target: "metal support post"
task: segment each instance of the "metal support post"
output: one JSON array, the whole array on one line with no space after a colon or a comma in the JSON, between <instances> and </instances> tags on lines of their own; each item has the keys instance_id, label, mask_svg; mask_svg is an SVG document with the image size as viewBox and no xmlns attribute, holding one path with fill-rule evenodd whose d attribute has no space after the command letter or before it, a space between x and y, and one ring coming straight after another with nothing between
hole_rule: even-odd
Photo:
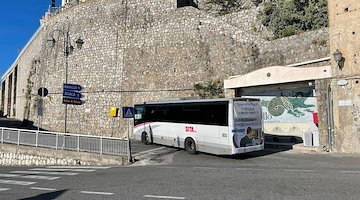
<instances>
[{"instance_id":1,"label":"metal support post","mask_svg":"<svg viewBox=\"0 0 360 200\"><path fill-rule=\"evenodd\" d=\"M128 122L128 135L127 133L128 137L128 153L127 151L128 157L128 161L131 162L132 162L131 148L130 133L130 120L128 120L129 124Z\"/></svg>"},{"instance_id":2,"label":"metal support post","mask_svg":"<svg viewBox=\"0 0 360 200\"><path fill-rule=\"evenodd\" d=\"M36 134L36 142L35 146L38 147L38 137L39 131L37 131Z\"/></svg>"},{"instance_id":3,"label":"metal support post","mask_svg":"<svg viewBox=\"0 0 360 200\"><path fill-rule=\"evenodd\" d=\"M17 145L20 145L20 130L18 130L18 136L17 141Z\"/></svg>"},{"instance_id":4,"label":"metal support post","mask_svg":"<svg viewBox=\"0 0 360 200\"><path fill-rule=\"evenodd\" d=\"M77 151L80 151L80 135L78 135L77 139L78 137L77 142Z\"/></svg>"},{"instance_id":5,"label":"metal support post","mask_svg":"<svg viewBox=\"0 0 360 200\"><path fill-rule=\"evenodd\" d=\"M56 134L56 145L55 143L56 147L56 151L58 148L58 142L59 134Z\"/></svg>"},{"instance_id":6,"label":"metal support post","mask_svg":"<svg viewBox=\"0 0 360 200\"><path fill-rule=\"evenodd\" d=\"M103 152L103 150L102 147L103 149L102 145L103 147L102 142L102 137L100 137L100 154L104 153Z\"/></svg>"}]
</instances>

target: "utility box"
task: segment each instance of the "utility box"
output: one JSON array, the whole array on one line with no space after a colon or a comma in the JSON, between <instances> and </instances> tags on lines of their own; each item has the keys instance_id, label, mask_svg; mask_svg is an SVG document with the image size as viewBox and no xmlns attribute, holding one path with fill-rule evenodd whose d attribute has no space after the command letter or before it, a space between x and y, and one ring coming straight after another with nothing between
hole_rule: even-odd
<instances>
[{"instance_id":1,"label":"utility box","mask_svg":"<svg viewBox=\"0 0 360 200\"><path fill-rule=\"evenodd\" d=\"M118 109L120 108L116 107L110 107L110 110L109 115L113 117L117 117L118 115Z\"/></svg>"},{"instance_id":2,"label":"utility box","mask_svg":"<svg viewBox=\"0 0 360 200\"><path fill-rule=\"evenodd\" d=\"M311 132L304 132L303 136L303 140L304 146L313 146L313 136Z\"/></svg>"}]
</instances>

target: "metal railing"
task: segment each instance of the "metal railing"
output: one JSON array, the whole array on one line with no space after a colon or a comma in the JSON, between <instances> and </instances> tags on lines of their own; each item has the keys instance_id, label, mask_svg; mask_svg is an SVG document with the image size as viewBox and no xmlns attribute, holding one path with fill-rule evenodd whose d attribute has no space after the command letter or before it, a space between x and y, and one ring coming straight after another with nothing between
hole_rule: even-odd
<instances>
[{"instance_id":1,"label":"metal railing","mask_svg":"<svg viewBox=\"0 0 360 200\"><path fill-rule=\"evenodd\" d=\"M86 2L84 1L77 0L73 0L71 1L66 3L65 5L57 7L51 7L50 10L50 17L53 16L54 16L71 7L80 3Z\"/></svg>"},{"instance_id":2,"label":"metal railing","mask_svg":"<svg viewBox=\"0 0 360 200\"><path fill-rule=\"evenodd\" d=\"M30 146L41 147L65 150L70 150L103 154L118 155L128 156L130 159L130 142L128 139L107 137L86 135L74 134L52 132L21 129L8 128L0 127L1 135L0 143L8 143L20 145L25 145Z\"/></svg>"}]
</instances>

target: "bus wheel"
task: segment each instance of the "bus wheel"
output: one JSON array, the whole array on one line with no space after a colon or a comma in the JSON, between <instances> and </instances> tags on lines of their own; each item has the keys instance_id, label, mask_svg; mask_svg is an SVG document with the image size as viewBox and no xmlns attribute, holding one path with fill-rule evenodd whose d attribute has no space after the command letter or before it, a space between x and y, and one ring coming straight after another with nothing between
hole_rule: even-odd
<instances>
[{"instance_id":1,"label":"bus wheel","mask_svg":"<svg viewBox=\"0 0 360 200\"><path fill-rule=\"evenodd\" d=\"M196 154L197 153L196 149L196 145L193 139L191 138L187 138L185 142L185 149L188 153L192 154Z\"/></svg>"},{"instance_id":2,"label":"bus wheel","mask_svg":"<svg viewBox=\"0 0 360 200\"><path fill-rule=\"evenodd\" d=\"M149 138L147 133L145 132L143 132L141 136L141 141L146 145L150 144L149 143Z\"/></svg>"}]
</instances>

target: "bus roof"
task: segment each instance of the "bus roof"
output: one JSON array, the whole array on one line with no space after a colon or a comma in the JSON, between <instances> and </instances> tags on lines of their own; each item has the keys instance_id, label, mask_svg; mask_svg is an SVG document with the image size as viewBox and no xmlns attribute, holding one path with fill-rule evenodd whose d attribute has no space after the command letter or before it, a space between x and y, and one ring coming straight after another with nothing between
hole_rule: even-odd
<instances>
[{"instance_id":1,"label":"bus roof","mask_svg":"<svg viewBox=\"0 0 360 200\"><path fill-rule=\"evenodd\" d=\"M209 99L205 99L187 98L177 98L165 99L158 101L149 102L135 103L135 105L152 104L163 104L182 103L196 103L215 102L227 102L233 99L234 100L256 101L260 101L259 99L253 98L244 98L239 97L235 98L225 98Z\"/></svg>"}]
</instances>

